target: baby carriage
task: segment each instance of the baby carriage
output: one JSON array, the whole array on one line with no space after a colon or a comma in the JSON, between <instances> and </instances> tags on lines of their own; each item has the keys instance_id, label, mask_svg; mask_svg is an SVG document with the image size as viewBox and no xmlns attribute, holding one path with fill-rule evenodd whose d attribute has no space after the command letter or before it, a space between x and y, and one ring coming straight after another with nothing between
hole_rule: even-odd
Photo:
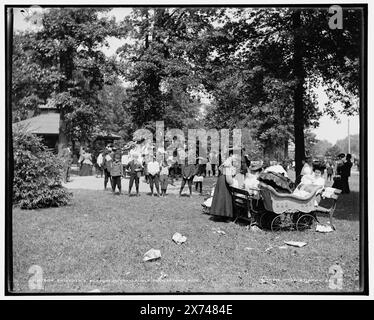
<instances>
[{"instance_id":1,"label":"baby carriage","mask_svg":"<svg viewBox=\"0 0 374 320\"><path fill-rule=\"evenodd\" d=\"M264 183L260 183L259 188L265 211L264 209L260 217L260 226L263 228L267 228L273 231L286 230L295 229L299 231L310 229L312 229L318 221L317 214L321 213L329 215L330 226L335 229L332 219L336 207L336 203L341 190L333 188L326 188L322 186L318 187L306 197L301 197L293 194L281 193L277 192L272 186ZM329 199L333 201L329 208L324 207L319 205L321 199Z\"/></svg>"}]
</instances>

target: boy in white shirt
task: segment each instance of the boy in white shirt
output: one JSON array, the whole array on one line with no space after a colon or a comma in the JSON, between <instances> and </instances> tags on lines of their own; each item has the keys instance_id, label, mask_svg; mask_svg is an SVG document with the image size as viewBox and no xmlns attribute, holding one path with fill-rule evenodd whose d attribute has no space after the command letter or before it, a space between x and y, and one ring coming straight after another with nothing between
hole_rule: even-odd
<instances>
[{"instance_id":1,"label":"boy in white shirt","mask_svg":"<svg viewBox=\"0 0 374 320\"><path fill-rule=\"evenodd\" d=\"M127 152L123 153L123 154L121 158L121 162L124 170L123 172L125 178L126 176L126 171L125 169L128 164L131 160L129 154L128 156L128 152Z\"/></svg>"},{"instance_id":2,"label":"boy in white shirt","mask_svg":"<svg viewBox=\"0 0 374 320\"><path fill-rule=\"evenodd\" d=\"M160 164L156 161L156 157L154 155L152 159L147 165L147 170L150 188L151 189L151 193L152 197L154 195L153 190L154 185L156 186L157 196L160 196L159 183Z\"/></svg>"}]
</instances>

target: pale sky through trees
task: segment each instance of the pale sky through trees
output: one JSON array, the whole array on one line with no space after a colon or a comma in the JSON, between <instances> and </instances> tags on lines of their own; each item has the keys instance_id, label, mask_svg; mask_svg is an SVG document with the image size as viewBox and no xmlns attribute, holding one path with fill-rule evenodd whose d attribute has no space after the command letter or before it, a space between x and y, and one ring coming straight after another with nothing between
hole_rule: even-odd
<instances>
[{"instance_id":1,"label":"pale sky through trees","mask_svg":"<svg viewBox=\"0 0 374 320\"><path fill-rule=\"evenodd\" d=\"M348 134L348 116L339 114L340 123L338 123L333 119L325 115L321 117L319 122L320 124L318 128L310 130L316 134L316 138L320 140L326 140L334 144L335 144L337 140L344 139ZM36 27L29 22L25 21L26 14L21 12L21 8L14 8L14 31L22 31L34 28ZM108 56L114 55L117 49L124 43L124 39L108 38L109 48L102 48L103 52ZM131 8L115 8L110 11L109 14L115 17L117 22L121 21L124 17L130 13ZM353 117L349 117L350 127L350 134L359 134L359 115ZM319 107L322 109L327 99L327 97L322 88L317 89Z\"/></svg>"}]
</instances>

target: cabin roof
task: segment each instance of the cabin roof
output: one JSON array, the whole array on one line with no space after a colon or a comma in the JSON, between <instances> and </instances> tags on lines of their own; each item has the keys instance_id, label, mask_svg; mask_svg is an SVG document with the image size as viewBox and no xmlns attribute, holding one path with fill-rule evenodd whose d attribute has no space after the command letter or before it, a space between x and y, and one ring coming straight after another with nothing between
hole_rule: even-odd
<instances>
[{"instance_id":1,"label":"cabin roof","mask_svg":"<svg viewBox=\"0 0 374 320\"><path fill-rule=\"evenodd\" d=\"M45 113L47 114L42 114L13 124L13 128L21 127L25 128L27 132L30 132L36 134L59 134L60 118L59 113Z\"/></svg>"}]
</instances>

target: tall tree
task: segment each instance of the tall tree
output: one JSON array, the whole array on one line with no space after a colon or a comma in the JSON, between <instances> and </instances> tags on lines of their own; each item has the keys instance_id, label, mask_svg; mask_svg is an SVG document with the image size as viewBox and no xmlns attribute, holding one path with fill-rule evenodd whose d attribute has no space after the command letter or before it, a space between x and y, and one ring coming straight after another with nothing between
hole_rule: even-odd
<instances>
[{"instance_id":1,"label":"tall tree","mask_svg":"<svg viewBox=\"0 0 374 320\"><path fill-rule=\"evenodd\" d=\"M109 132L114 133L121 136L125 140L131 139L131 134L135 129L133 123L132 117L127 111L126 105L128 98L126 90L118 80L116 83L109 85L105 85L99 93L100 108L99 109L100 126L103 130L104 128Z\"/></svg>"},{"instance_id":2,"label":"tall tree","mask_svg":"<svg viewBox=\"0 0 374 320\"><path fill-rule=\"evenodd\" d=\"M164 120L165 126L181 128L185 127L194 119L198 117L199 107L199 97L197 93L200 89L200 83L194 62L195 54L201 42L212 27L209 12L215 10L184 8L135 8L129 17L124 20L123 27L127 32L128 42L118 50L124 66L124 78L133 84L128 91L129 99L127 103L127 108L137 127L152 127L155 120Z\"/></svg>"},{"instance_id":3,"label":"tall tree","mask_svg":"<svg viewBox=\"0 0 374 320\"><path fill-rule=\"evenodd\" d=\"M357 112L357 105L352 103L352 97L357 96L359 85L360 30L363 13L361 9L348 8L343 10L343 29L330 29L328 23L330 16L327 7L322 9L300 8L287 8L245 9L231 10L229 15L212 40L215 44L215 56L212 60L212 68L227 68L228 63L234 66L242 65L244 69L253 70L254 66L265 70L265 74L284 84L284 88L291 84L292 93L293 132L295 147L296 172L297 176L301 169L301 162L305 154L305 142L304 131L311 125L318 125L316 121L320 115L317 109L316 97L313 93L313 88L323 81L331 98L330 103L339 99L343 102L344 112L351 113ZM240 109L249 115L256 108L252 98L250 103L244 103ZM324 111L334 117L335 111L329 102ZM262 101L264 95L259 95L258 101ZM221 112L225 113L223 105Z\"/></svg>"},{"instance_id":4,"label":"tall tree","mask_svg":"<svg viewBox=\"0 0 374 320\"><path fill-rule=\"evenodd\" d=\"M117 29L113 19L109 20L105 16L99 17L99 14L104 13L110 9L84 8L52 8L43 10L41 18L42 26L39 30L18 36L14 58L15 74L13 85L16 89L14 93L15 102L20 102L25 107L33 109L41 102L49 103L57 107L60 113L61 120L60 133L60 142L64 142L67 138L75 140L88 140L92 129L97 124L98 92L110 77L106 77L106 73L112 73L115 68L114 61L106 58L101 50L102 46L107 44L107 36L118 36L121 29ZM26 90L21 86L26 82L31 83Z\"/></svg>"}]
</instances>

